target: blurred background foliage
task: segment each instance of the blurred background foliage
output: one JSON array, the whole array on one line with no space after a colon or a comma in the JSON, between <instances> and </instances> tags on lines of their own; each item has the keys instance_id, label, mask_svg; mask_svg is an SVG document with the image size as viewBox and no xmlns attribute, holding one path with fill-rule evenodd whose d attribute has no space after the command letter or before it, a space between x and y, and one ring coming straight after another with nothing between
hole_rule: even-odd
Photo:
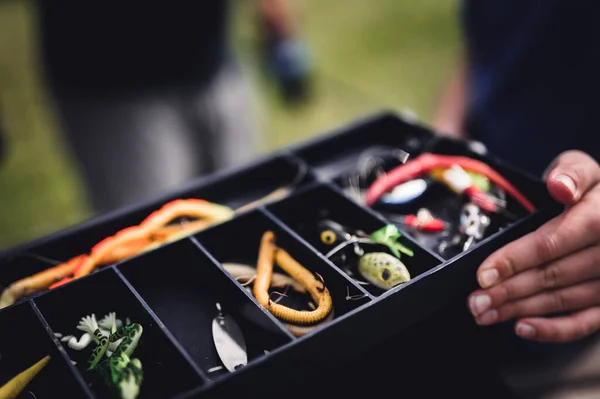
<instances>
[{"instance_id":1,"label":"blurred background foliage","mask_svg":"<svg viewBox=\"0 0 600 399\"><path fill-rule=\"evenodd\" d=\"M360 0L291 0L299 16L303 35L311 47L316 72L311 102L299 107L288 108L278 96L274 84L261 72L259 55L256 51L257 32L252 1L236 1L233 8L233 43L245 68L252 79L261 102L264 134L268 137L265 152L308 138L370 113L383 109L411 109L424 121L429 121L442 85L456 58L460 40L458 0L425 0L413 1L379 0L375 2ZM60 230L93 216L84 199L77 171L61 140L51 104L48 99L38 63L35 36L35 10L31 4L22 0L0 2L0 116L9 141L7 157L0 167L0 250Z\"/></svg>"}]
</instances>

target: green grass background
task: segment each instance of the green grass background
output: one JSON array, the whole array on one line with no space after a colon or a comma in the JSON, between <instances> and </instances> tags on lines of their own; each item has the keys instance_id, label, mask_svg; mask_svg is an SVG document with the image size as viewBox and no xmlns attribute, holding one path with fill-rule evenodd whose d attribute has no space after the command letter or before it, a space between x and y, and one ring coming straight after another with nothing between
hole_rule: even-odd
<instances>
[{"instance_id":1,"label":"green grass background","mask_svg":"<svg viewBox=\"0 0 600 399\"><path fill-rule=\"evenodd\" d=\"M311 46L316 69L314 95L311 103L299 108L287 108L278 97L273 85L259 69L255 50L256 22L252 1L236 1L232 16L233 42L262 100L264 134L268 137L265 152L321 133L351 120L382 109L411 109L428 123L444 80L455 62L460 40L457 0L426 0L410 1L388 0L290 0L300 20L303 35ZM60 230L93 216L83 197L77 170L62 141L38 66L35 27L35 9L26 0L0 1L0 120L9 140L8 156L0 167L0 250Z\"/></svg>"}]
</instances>

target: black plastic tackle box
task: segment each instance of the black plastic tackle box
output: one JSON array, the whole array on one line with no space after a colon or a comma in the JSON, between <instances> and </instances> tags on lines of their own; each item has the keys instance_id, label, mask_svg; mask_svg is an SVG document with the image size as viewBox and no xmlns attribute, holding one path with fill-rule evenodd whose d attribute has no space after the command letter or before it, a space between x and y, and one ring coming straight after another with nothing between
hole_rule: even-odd
<instances>
[{"instance_id":1,"label":"black plastic tackle box","mask_svg":"<svg viewBox=\"0 0 600 399\"><path fill-rule=\"evenodd\" d=\"M224 397L228 395L257 396L275 394L310 378L321 369L348 362L353 356L398 333L457 300L464 300L475 286L475 270L488 255L505 244L533 230L558 213L560 209L548 195L543 182L469 146L464 142L436 135L432 130L393 112L381 112L295 146L275 152L248 165L203 177L169 194L95 218L55 234L12 249L0 254L0 286L4 290L14 282L88 252L100 241L140 222L172 200L197 198L236 209L291 183L295 184L290 194L241 210L230 219L157 248L96 269L88 275L49 290L42 290L22 297L0 311L0 385L49 354L51 359L24 391L31 391L37 399L65 397L110 397L107 387L93 372L85 371L94 343L81 350L71 349L64 338L70 334L78 339L84 331L76 328L81 319L92 314L99 320L113 311L121 322L140 323L144 331L131 358L139 358L144 373L138 398ZM225 262L256 266L262 237L268 230L274 234L276 243L326 287L332 300L333 318L300 337L260 303L251 290L252 280L243 283L224 269ZM399 194L381 188L379 197L368 205L368 188L423 155L465 157L485 163L515 187L536 208L528 210L503 191L490 196L500 212L484 216L484 235L476 239L463 231L461 218L469 216L465 194L454 192L440 182L449 166L424 169L428 178L413 177ZM336 241L335 228L341 226L353 236L387 231L412 254L401 253L399 258L409 272L411 279L386 290L368 282L356 267L370 250L388 254L388 258L372 260L377 268L394 254L384 244L345 242L334 256L326 245ZM213 339L213 321L219 316L218 303L223 313L233 318L243 332L248 364L231 372L223 366ZM270 293L269 301L308 311L310 297L281 288ZM444 231L423 231L424 222L440 219L446 227Z\"/></svg>"}]
</instances>

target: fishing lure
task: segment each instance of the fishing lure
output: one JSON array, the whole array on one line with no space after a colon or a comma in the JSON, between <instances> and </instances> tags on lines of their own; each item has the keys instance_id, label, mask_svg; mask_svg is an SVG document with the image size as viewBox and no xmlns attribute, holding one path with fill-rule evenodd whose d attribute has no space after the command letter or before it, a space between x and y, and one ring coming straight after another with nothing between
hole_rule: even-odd
<instances>
[{"instance_id":1,"label":"fishing lure","mask_svg":"<svg viewBox=\"0 0 600 399\"><path fill-rule=\"evenodd\" d=\"M474 185L480 190L484 192L491 192L491 183L489 179L485 176L479 173L474 172L470 171L465 171L471 180ZM443 168L434 168L428 173L433 179L443 183L448 184L445 178L444 173L447 169Z\"/></svg>"},{"instance_id":2,"label":"fishing lure","mask_svg":"<svg viewBox=\"0 0 600 399\"><path fill-rule=\"evenodd\" d=\"M252 294L252 285L256 279L256 268L252 266L238 263L223 263L222 266L229 274L243 285ZM269 289L274 288L290 288L300 294L306 295L308 291L306 287L288 275L281 273L273 272L271 278ZM333 309L331 315L320 322L307 326L292 325L288 323L288 329L299 334L305 334L329 322L333 316ZM311 302L309 304L313 310L316 306ZM276 298L273 302L278 302Z\"/></svg>"},{"instance_id":3,"label":"fishing lure","mask_svg":"<svg viewBox=\"0 0 600 399\"><path fill-rule=\"evenodd\" d=\"M324 219L317 223L318 232L321 244L324 244L324 249L329 249L335 245L334 249L330 251L336 252L340 249L350 244L365 243L373 243L368 237L367 234L361 231L352 231L348 228L330 219Z\"/></svg>"},{"instance_id":4,"label":"fishing lure","mask_svg":"<svg viewBox=\"0 0 600 399\"><path fill-rule=\"evenodd\" d=\"M177 200L167 204L160 209L152 213L137 226L127 228L122 230L115 235L107 238L103 240L94 246L91 251L89 257L84 258L82 262L74 272L73 277L78 278L89 274L98 264L102 262L103 257L109 254L117 248L130 242L140 240L146 239L150 236L158 229L163 227L174 220L182 217L205 218L209 218L215 223L230 219L233 215L233 211L227 207L210 203L207 201L196 199L190 199L188 200Z\"/></svg>"},{"instance_id":5,"label":"fishing lure","mask_svg":"<svg viewBox=\"0 0 600 399\"><path fill-rule=\"evenodd\" d=\"M473 182L473 184L481 190L485 192L490 192L492 188L492 184L488 178L481 174L470 171L467 171L467 173L470 177Z\"/></svg>"},{"instance_id":6,"label":"fishing lure","mask_svg":"<svg viewBox=\"0 0 600 399\"><path fill-rule=\"evenodd\" d=\"M0 388L0 398L5 399L16 399L19 395L39 372L47 365L51 358L48 354L43 358L25 370L18 374L1 387Z\"/></svg>"},{"instance_id":7,"label":"fishing lure","mask_svg":"<svg viewBox=\"0 0 600 399\"><path fill-rule=\"evenodd\" d=\"M219 303L216 304L218 312L217 316L213 319L212 326L212 331L215 347L220 358L227 371L232 372L247 365L248 359L246 348L246 344L243 333L235 320L229 315L224 314Z\"/></svg>"},{"instance_id":8,"label":"fishing lure","mask_svg":"<svg viewBox=\"0 0 600 399\"><path fill-rule=\"evenodd\" d=\"M369 237L373 242L381 244L387 246L397 258L401 258L401 253L411 257L414 256L414 252L409 248L401 244L398 240L401 236L401 234L397 228L397 227L391 224L387 224L381 228L371 233Z\"/></svg>"},{"instance_id":9,"label":"fishing lure","mask_svg":"<svg viewBox=\"0 0 600 399\"><path fill-rule=\"evenodd\" d=\"M419 231L434 233L442 232L447 229L447 223L440 219L434 217L429 210L425 208L420 208L416 215L412 214L406 215L395 215L390 218L396 223L413 228Z\"/></svg>"},{"instance_id":10,"label":"fishing lure","mask_svg":"<svg viewBox=\"0 0 600 399\"><path fill-rule=\"evenodd\" d=\"M536 208L525 196L503 177L488 165L478 160L462 156L454 156L425 153L393 169L377 179L367 190L365 203L369 206L373 205L381 196L400 184L418 177L423 174L437 168L449 169L457 166L466 171L473 172L484 176L497 186L509 194L529 212L534 212ZM482 207L491 207L495 212L494 201L487 194L472 184L465 188L465 192L470 198L473 203Z\"/></svg>"},{"instance_id":11,"label":"fishing lure","mask_svg":"<svg viewBox=\"0 0 600 399\"><path fill-rule=\"evenodd\" d=\"M459 233L450 239L440 242L438 249L440 253L446 252L449 248L461 246L461 251L466 251L473 245L484 238L486 230L487 230L491 223L490 218L476 205L472 203L468 203L463 206L460 217Z\"/></svg>"},{"instance_id":12,"label":"fishing lure","mask_svg":"<svg viewBox=\"0 0 600 399\"><path fill-rule=\"evenodd\" d=\"M87 361L87 370L98 374L107 386L114 394L123 399L135 399L139 394L143 377L142 365L140 360L132 357L134 351L137 347L143 331L142 325L135 323L122 325L119 329L115 313L111 312L101 322L97 322L95 314L83 317L79 322L77 328L90 336L96 345ZM104 332L108 327L108 335ZM114 348L114 353L109 349Z\"/></svg>"},{"instance_id":13,"label":"fishing lure","mask_svg":"<svg viewBox=\"0 0 600 399\"><path fill-rule=\"evenodd\" d=\"M77 278L87 275L97 267L109 264L144 251L148 245L164 244L171 241L173 236L177 236L182 233L189 235L208 226L228 220L233 216L234 211L225 206L198 199L179 199L167 203L158 210L152 213L138 225L126 228L109 237L105 238L94 246L89 253L76 256L65 262L31 276L14 282L1 293L0 300L0 308L8 307L22 297L49 288L51 289L67 283ZM174 220L180 218L187 218L200 219L193 223L174 225L168 225Z\"/></svg>"},{"instance_id":14,"label":"fishing lure","mask_svg":"<svg viewBox=\"0 0 600 399\"><path fill-rule=\"evenodd\" d=\"M385 246L396 256L400 258L402 253L411 257L415 255L411 249L397 241L402 236L397 227L391 224L386 225L368 235L360 230L353 230L334 221L329 219L323 219L318 224L320 242L328 248L335 244L336 246L327 253L325 257L329 257L334 253L349 245L354 244L356 253L359 257L361 254L358 244L379 244Z\"/></svg>"},{"instance_id":15,"label":"fishing lure","mask_svg":"<svg viewBox=\"0 0 600 399\"><path fill-rule=\"evenodd\" d=\"M72 335L61 336L60 338L61 342L66 342L70 348L79 351L84 349L93 342L92 335L87 332L87 327L84 326L84 322L87 325L94 325L93 320L84 318L80 322L76 329L84 331L84 334L78 339ZM117 328L121 328L123 324L121 320L116 318L116 313L111 312L101 320L97 322L100 331L105 337L109 337L111 332L112 324L114 322ZM111 356L120 342L121 341L117 341L110 343L106 352L107 356Z\"/></svg>"},{"instance_id":16,"label":"fishing lure","mask_svg":"<svg viewBox=\"0 0 600 399\"><path fill-rule=\"evenodd\" d=\"M404 263L400 261L401 252L409 256L415 256L413 251L397 242L401 234L394 225L387 225L377 230L365 239L356 235L365 235L359 230L354 234L350 233L349 229L331 220L324 220L319 223L321 230L320 237L322 243L328 246L337 245L325 255L329 258L348 245L354 245L354 253L358 259L358 273L371 284L379 288L386 290L410 280L410 274ZM388 247L395 256L382 252L365 253L360 244L380 244ZM341 259L346 264L346 255L343 253ZM353 275L348 269L348 274Z\"/></svg>"},{"instance_id":17,"label":"fishing lure","mask_svg":"<svg viewBox=\"0 0 600 399\"><path fill-rule=\"evenodd\" d=\"M377 252L368 253L360 257L358 265L358 269L361 275L370 283L384 290L388 290L411 279L410 273L404 264L397 258L387 253Z\"/></svg>"},{"instance_id":18,"label":"fishing lure","mask_svg":"<svg viewBox=\"0 0 600 399\"><path fill-rule=\"evenodd\" d=\"M143 331L142 325L136 323L132 323L119 329L115 329L109 340L114 342L122 338L121 342L111 357L104 360L98 367L98 372L104 379L105 384L123 399L133 399L137 397L139 393L143 379L143 373L141 361L139 359L131 357L138 344Z\"/></svg>"},{"instance_id":19,"label":"fishing lure","mask_svg":"<svg viewBox=\"0 0 600 399\"><path fill-rule=\"evenodd\" d=\"M428 186L427 182L423 179L416 179L401 184L395 187L391 192L383 194L380 199L381 202L387 205L400 205L409 203L422 195L426 190Z\"/></svg>"},{"instance_id":20,"label":"fishing lure","mask_svg":"<svg viewBox=\"0 0 600 399\"><path fill-rule=\"evenodd\" d=\"M263 235L260 242L259 253L256 270L256 276L253 286L253 294L261 305L281 321L295 336L302 336L313 330L316 325L320 325L333 319L333 304L330 292L325 285L322 277L309 271L301 265L288 253L283 249L278 247L275 242L275 234L271 231L266 231ZM316 309L309 311L299 311L277 303L271 299L268 291L272 278L273 268L276 262L283 270L305 287L317 305Z\"/></svg>"}]
</instances>

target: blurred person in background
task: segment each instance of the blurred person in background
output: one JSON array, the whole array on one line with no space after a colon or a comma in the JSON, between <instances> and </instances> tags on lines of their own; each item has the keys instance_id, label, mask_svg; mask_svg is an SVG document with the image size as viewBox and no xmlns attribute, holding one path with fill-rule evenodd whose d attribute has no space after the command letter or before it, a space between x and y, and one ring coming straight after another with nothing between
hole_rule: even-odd
<instances>
[{"instance_id":1,"label":"blurred person in background","mask_svg":"<svg viewBox=\"0 0 600 399\"><path fill-rule=\"evenodd\" d=\"M600 165L600 140L596 119L598 101L600 60L600 33L596 20L600 7L597 1L519 1L463 0L462 19L465 36L464 53L443 97L434 123L438 131L455 137L472 139L482 142L490 152L532 173L545 178L550 194L566 208L563 213L534 232L505 246L492 255L478 268L477 277L480 288L469 297L468 306L478 325L485 326L498 325L509 328L495 330L503 339L486 354L500 356L507 384L524 397L581 398L600 397L600 249Z\"/></svg>"},{"instance_id":2,"label":"blurred person in background","mask_svg":"<svg viewBox=\"0 0 600 399\"><path fill-rule=\"evenodd\" d=\"M229 34L229 1L220 0L170 3L152 2L137 3L123 2L92 4L79 1L41 1L37 3L42 58L47 84L65 136L79 165L95 211L104 212L147 198L215 170L241 164L254 156L262 147L256 99L231 50ZM286 0L255 0L261 29L265 36L264 56L287 100L295 100L305 94L310 74L306 45L301 38Z\"/></svg>"}]
</instances>

